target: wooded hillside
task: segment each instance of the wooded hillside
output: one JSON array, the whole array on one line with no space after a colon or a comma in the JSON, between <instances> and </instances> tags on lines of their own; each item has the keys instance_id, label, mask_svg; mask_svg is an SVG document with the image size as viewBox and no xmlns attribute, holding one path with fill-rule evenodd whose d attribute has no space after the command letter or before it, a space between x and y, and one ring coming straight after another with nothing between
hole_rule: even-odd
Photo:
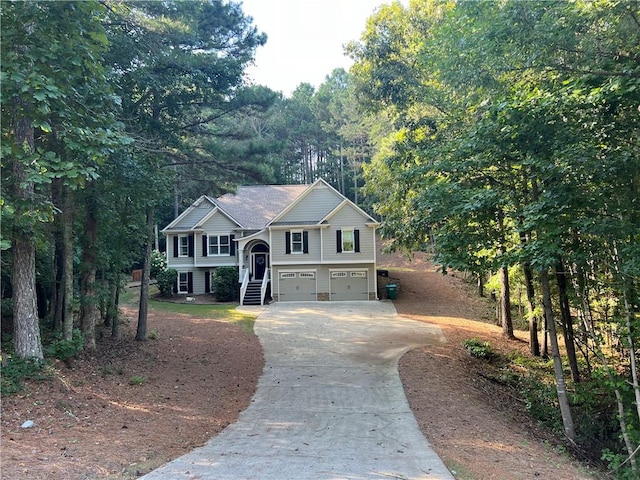
<instances>
[{"instance_id":1,"label":"wooded hillside","mask_svg":"<svg viewBox=\"0 0 640 480\"><path fill-rule=\"evenodd\" d=\"M553 370L552 393L546 400L558 414L563 435L595 458L602 457L619 478L637 478L640 437L640 387L636 363L640 333L640 12L637 2L628 0L526 1L411 1L407 7L397 1L372 13L360 39L346 48L355 63L350 72L336 68L318 88L302 83L289 98L266 87L247 84L244 74L257 49L268 40L243 13L241 3L206 0L154 2L5 2L2 6L2 186L2 374L13 365L95 349L99 332L118 336L118 295L132 268L144 268L148 284L156 242L153 227L165 225L202 193L217 196L242 184L307 183L321 177L383 222L381 231L393 250L431 250L442 268L469 272L476 277L480 294L497 295L497 315L505 336L512 337L514 323L529 327L531 356ZM137 338L146 339L143 287Z\"/></svg>"}]
</instances>

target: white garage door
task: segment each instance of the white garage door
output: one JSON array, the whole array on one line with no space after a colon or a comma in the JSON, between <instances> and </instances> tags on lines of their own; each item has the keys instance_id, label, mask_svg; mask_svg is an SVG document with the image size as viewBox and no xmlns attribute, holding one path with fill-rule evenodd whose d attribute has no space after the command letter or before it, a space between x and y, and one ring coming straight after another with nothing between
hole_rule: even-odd
<instances>
[{"instance_id":1,"label":"white garage door","mask_svg":"<svg viewBox=\"0 0 640 480\"><path fill-rule=\"evenodd\" d=\"M362 300L369 300L368 287L368 278L367 271L332 271L330 277L331 301Z\"/></svg>"},{"instance_id":2,"label":"white garage door","mask_svg":"<svg viewBox=\"0 0 640 480\"><path fill-rule=\"evenodd\" d=\"M290 301L317 301L317 295L316 297L317 288L316 284L317 278L316 272L304 271L297 272L279 272L279 301L285 302Z\"/></svg>"}]
</instances>

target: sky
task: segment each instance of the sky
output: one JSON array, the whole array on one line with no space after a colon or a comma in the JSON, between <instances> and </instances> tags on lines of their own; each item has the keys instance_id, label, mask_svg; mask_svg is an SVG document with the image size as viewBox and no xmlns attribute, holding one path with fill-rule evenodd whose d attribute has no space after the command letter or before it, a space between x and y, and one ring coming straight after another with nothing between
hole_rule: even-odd
<instances>
[{"instance_id":1,"label":"sky","mask_svg":"<svg viewBox=\"0 0 640 480\"><path fill-rule=\"evenodd\" d=\"M251 16L259 31L266 33L268 37L266 45L257 49L254 65L246 71L255 84L265 85L273 90L283 92L287 98L300 83L305 82L318 87L333 70L342 67L347 71L353 62L344 55L343 46L350 41L359 39L366 26L366 20L380 5L392 2L381 0L242 0L242 8L246 15Z\"/></svg>"}]
</instances>

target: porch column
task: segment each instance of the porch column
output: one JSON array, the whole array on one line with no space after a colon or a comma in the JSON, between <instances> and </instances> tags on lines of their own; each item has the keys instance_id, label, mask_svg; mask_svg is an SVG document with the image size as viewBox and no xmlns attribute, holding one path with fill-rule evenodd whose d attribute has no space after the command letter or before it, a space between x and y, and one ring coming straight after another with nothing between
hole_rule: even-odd
<instances>
[{"instance_id":1,"label":"porch column","mask_svg":"<svg viewBox=\"0 0 640 480\"><path fill-rule=\"evenodd\" d=\"M242 276L244 268L244 250L243 248L238 250L239 268L239 276L238 283L242 282Z\"/></svg>"}]
</instances>

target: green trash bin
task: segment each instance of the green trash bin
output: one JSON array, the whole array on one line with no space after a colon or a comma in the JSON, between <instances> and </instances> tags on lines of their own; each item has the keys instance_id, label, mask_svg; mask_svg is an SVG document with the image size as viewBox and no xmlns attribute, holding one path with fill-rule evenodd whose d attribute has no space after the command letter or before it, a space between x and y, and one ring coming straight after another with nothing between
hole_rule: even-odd
<instances>
[{"instance_id":1,"label":"green trash bin","mask_svg":"<svg viewBox=\"0 0 640 480\"><path fill-rule=\"evenodd\" d=\"M395 300L397 295L397 285L395 284L389 284L384 288L386 288L387 298L393 300Z\"/></svg>"}]
</instances>

